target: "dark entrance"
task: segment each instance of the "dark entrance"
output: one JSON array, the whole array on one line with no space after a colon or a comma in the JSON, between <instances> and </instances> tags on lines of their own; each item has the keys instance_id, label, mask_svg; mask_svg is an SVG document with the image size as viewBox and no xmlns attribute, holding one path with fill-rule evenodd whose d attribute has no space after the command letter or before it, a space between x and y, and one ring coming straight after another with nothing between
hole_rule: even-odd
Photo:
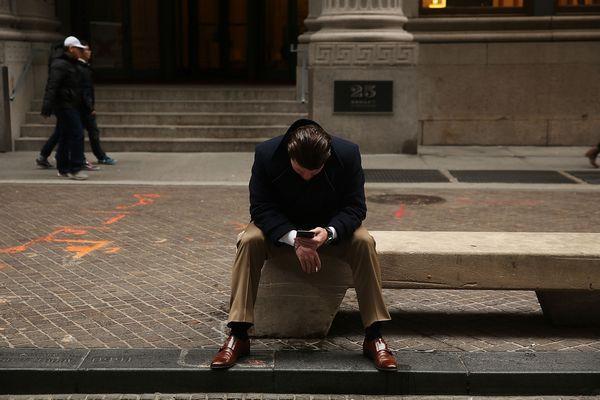
<instances>
[{"instance_id":1,"label":"dark entrance","mask_svg":"<svg viewBox=\"0 0 600 400\"><path fill-rule=\"evenodd\" d=\"M227 82L293 82L295 78L296 53L290 52L290 45L294 44L304 28L302 22L308 14L308 0L90 0L86 1L70 0L69 5L71 31L85 39L89 39L94 51L94 63L100 80L137 82L152 81L173 82L192 81L212 83Z\"/></svg>"}]
</instances>

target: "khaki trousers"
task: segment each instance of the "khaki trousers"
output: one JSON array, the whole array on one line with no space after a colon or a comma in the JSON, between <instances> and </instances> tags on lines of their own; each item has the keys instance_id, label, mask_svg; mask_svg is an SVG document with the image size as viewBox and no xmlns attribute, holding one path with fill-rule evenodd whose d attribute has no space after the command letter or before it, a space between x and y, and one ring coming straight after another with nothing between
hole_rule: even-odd
<instances>
[{"instance_id":1,"label":"khaki trousers","mask_svg":"<svg viewBox=\"0 0 600 400\"><path fill-rule=\"evenodd\" d=\"M288 245L276 246L269 241L258 227L251 222L238 238L236 258L233 266L232 277L229 322L241 322L254 323L254 306L258 290L262 267L266 259L275 257L283 262L293 263L300 269L300 264L293 248ZM361 226L354 233L352 238L340 242L332 246L323 246L318 249L322 264L322 268L327 268L327 258L338 258L350 265L362 320L364 327L370 326L373 322L390 320L390 316L384 303L381 284L381 272L376 252L375 241L365 228Z\"/></svg>"}]
</instances>

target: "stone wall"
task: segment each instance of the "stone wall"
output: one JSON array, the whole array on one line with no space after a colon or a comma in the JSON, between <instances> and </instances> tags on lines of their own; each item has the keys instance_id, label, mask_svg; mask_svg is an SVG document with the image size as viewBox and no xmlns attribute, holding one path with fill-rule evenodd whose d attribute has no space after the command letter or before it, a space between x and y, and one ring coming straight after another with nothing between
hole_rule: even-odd
<instances>
[{"instance_id":1,"label":"stone wall","mask_svg":"<svg viewBox=\"0 0 600 400\"><path fill-rule=\"evenodd\" d=\"M470 43L426 43L420 45L419 76L419 99L420 143L426 145L588 145L600 141L600 41L586 41L562 42Z\"/></svg>"},{"instance_id":2,"label":"stone wall","mask_svg":"<svg viewBox=\"0 0 600 400\"><path fill-rule=\"evenodd\" d=\"M511 16L495 17L418 17L418 0L406 0L404 6L409 21L405 26L419 44L418 81L419 143L425 145L589 145L600 141L600 15Z\"/></svg>"},{"instance_id":3,"label":"stone wall","mask_svg":"<svg viewBox=\"0 0 600 400\"><path fill-rule=\"evenodd\" d=\"M426 145L589 145L600 141L600 15L508 16L465 16L427 17L419 16L419 0L402 0L402 10L408 21L403 27L413 38L419 49L415 80L408 76L399 80L398 90L418 94L399 103L402 110L395 109L394 114L417 108L418 144ZM394 141L400 134L392 132L374 132L382 126L371 122L369 116L360 116L339 118L331 117L331 91L322 91L316 96L311 94L313 115L337 130L351 133L348 137L362 144L371 151L401 152L402 146ZM309 31L299 38L304 47L323 32L324 25L321 7L327 0L311 0L309 18L306 24ZM311 88L336 79L346 78L347 70L340 66L314 74ZM387 76L371 65L348 78L368 80Z\"/></svg>"}]
</instances>

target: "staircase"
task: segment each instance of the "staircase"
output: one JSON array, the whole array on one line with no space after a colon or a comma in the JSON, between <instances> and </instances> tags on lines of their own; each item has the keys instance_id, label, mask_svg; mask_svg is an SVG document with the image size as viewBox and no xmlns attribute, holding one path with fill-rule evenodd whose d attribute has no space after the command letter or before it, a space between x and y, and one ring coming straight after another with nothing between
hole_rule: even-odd
<instances>
[{"instance_id":1,"label":"staircase","mask_svg":"<svg viewBox=\"0 0 600 400\"><path fill-rule=\"evenodd\" d=\"M284 133L288 126L296 119L306 117L306 106L295 99L295 88L290 86L228 86L104 85L96 87L96 108L102 146L108 152L140 151L151 152L252 152L257 143ZM28 150L39 151L54 129L55 118L44 119L40 116L41 100L35 100L32 105L32 111L27 114L26 122L21 128L21 137L16 139L16 150Z\"/></svg>"}]
</instances>

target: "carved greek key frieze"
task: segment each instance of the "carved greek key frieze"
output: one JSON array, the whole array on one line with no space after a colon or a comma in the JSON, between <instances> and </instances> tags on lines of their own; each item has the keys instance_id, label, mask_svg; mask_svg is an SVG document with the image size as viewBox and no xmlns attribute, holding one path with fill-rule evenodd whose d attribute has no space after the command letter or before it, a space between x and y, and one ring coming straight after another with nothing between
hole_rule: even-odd
<instances>
[{"instance_id":1,"label":"carved greek key frieze","mask_svg":"<svg viewBox=\"0 0 600 400\"><path fill-rule=\"evenodd\" d=\"M310 65L332 66L363 66L376 65L380 66L405 65L412 65L416 64L417 56L417 49L416 44L398 43L311 43L309 47L309 61Z\"/></svg>"}]
</instances>

